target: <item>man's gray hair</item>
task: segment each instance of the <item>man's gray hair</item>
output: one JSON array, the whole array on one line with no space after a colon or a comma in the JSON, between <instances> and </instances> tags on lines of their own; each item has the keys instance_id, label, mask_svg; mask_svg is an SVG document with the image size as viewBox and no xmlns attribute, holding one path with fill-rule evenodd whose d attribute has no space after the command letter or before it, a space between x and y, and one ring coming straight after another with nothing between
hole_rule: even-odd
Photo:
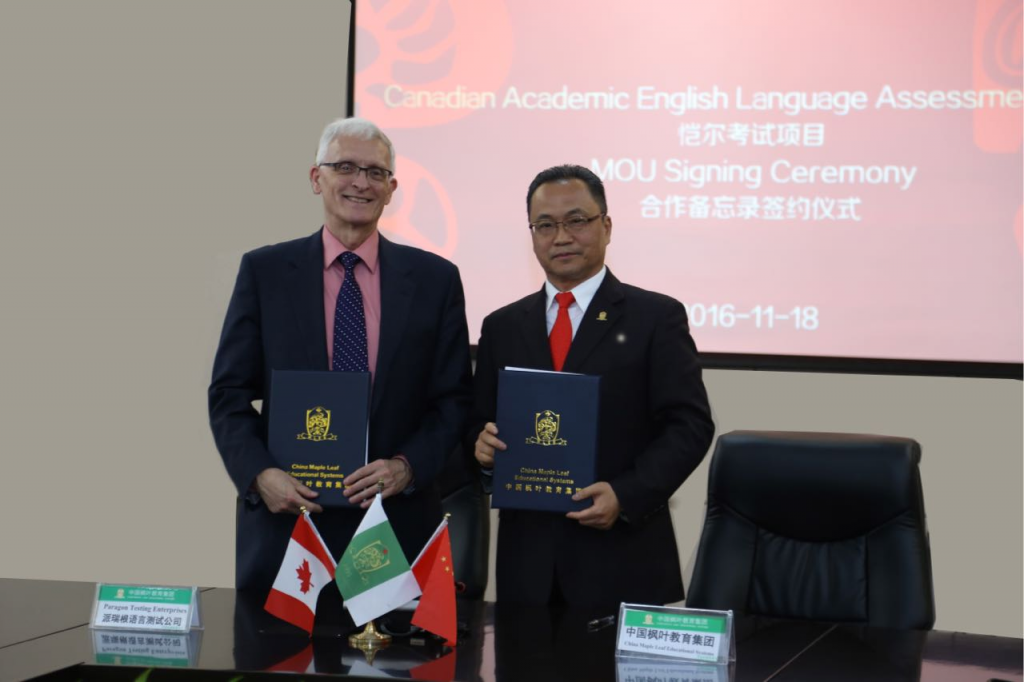
<instances>
[{"instance_id":1,"label":"man's gray hair","mask_svg":"<svg viewBox=\"0 0 1024 682\"><path fill-rule=\"evenodd\" d=\"M325 161L330 143L336 138L342 136L366 140L377 139L384 143L388 150L390 167L388 170L395 171L395 154L393 145L389 138L372 122L363 118L353 117L351 118L340 118L333 121L326 126L321 136L315 160L318 165Z\"/></svg>"}]
</instances>

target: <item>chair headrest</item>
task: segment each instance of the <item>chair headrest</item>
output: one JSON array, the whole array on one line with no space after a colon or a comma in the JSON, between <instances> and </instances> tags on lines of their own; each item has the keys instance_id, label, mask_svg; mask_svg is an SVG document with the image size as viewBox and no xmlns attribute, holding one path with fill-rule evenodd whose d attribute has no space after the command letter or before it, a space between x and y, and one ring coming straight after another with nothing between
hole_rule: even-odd
<instances>
[{"instance_id":1,"label":"chair headrest","mask_svg":"<svg viewBox=\"0 0 1024 682\"><path fill-rule=\"evenodd\" d=\"M709 476L709 503L723 504L760 527L778 534L806 541L836 541L861 536L910 510L923 514L918 467L921 455L920 445L913 439L856 434L749 431L737 431L722 435L718 440Z\"/></svg>"}]
</instances>

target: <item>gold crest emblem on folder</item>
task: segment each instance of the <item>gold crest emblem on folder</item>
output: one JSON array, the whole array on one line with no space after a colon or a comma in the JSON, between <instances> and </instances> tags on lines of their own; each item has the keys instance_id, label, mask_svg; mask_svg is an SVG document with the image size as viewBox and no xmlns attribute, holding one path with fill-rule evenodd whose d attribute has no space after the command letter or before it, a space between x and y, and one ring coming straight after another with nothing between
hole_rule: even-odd
<instances>
[{"instance_id":1,"label":"gold crest emblem on folder","mask_svg":"<svg viewBox=\"0 0 1024 682\"><path fill-rule=\"evenodd\" d=\"M535 436L526 439L526 443L529 444L548 446L556 445L563 446L567 445L567 441L558 437L560 426L560 415L549 410L545 410L535 414Z\"/></svg>"},{"instance_id":2,"label":"gold crest emblem on folder","mask_svg":"<svg viewBox=\"0 0 1024 682\"><path fill-rule=\"evenodd\" d=\"M331 411L319 406L306 410L306 432L297 434L297 440L307 440L317 442L337 440L337 435L330 433Z\"/></svg>"}]
</instances>

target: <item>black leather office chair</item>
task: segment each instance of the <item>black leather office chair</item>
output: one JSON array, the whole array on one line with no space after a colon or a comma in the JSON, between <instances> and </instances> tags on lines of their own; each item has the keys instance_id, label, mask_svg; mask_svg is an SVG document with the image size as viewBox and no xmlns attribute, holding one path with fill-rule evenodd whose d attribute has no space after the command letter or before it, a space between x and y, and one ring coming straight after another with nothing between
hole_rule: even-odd
<instances>
[{"instance_id":1,"label":"black leather office chair","mask_svg":"<svg viewBox=\"0 0 1024 682\"><path fill-rule=\"evenodd\" d=\"M921 450L917 441L903 438L844 434L736 431L719 437L710 468L706 516L686 605L778 617L855 623L901 629L931 629L935 616L930 550L919 470Z\"/></svg>"}]
</instances>

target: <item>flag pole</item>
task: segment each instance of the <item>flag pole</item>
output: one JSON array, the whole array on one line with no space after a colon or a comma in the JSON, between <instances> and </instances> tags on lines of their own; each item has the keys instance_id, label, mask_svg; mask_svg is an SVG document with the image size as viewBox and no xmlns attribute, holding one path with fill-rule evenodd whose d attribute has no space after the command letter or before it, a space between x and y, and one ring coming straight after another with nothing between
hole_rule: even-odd
<instances>
[{"instance_id":1,"label":"flag pole","mask_svg":"<svg viewBox=\"0 0 1024 682\"><path fill-rule=\"evenodd\" d=\"M379 632L375 627L373 620L370 620L366 625L363 631L357 634L350 635L348 639L349 645L363 652L372 665L372 660L376 652L390 645L392 638L389 634ZM381 477L376 484L377 490L376 495L382 495L384 487L383 479Z\"/></svg>"},{"instance_id":2,"label":"flag pole","mask_svg":"<svg viewBox=\"0 0 1024 682\"><path fill-rule=\"evenodd\" d=\"M375 627L373 620L370 620L366 625L363 631L357 634L353 634L349 636L348 641L349 645L366 653L375 652L388 646L392 642L392 637L388 634L379 632Z\"/></svg>"}]
</instances>

